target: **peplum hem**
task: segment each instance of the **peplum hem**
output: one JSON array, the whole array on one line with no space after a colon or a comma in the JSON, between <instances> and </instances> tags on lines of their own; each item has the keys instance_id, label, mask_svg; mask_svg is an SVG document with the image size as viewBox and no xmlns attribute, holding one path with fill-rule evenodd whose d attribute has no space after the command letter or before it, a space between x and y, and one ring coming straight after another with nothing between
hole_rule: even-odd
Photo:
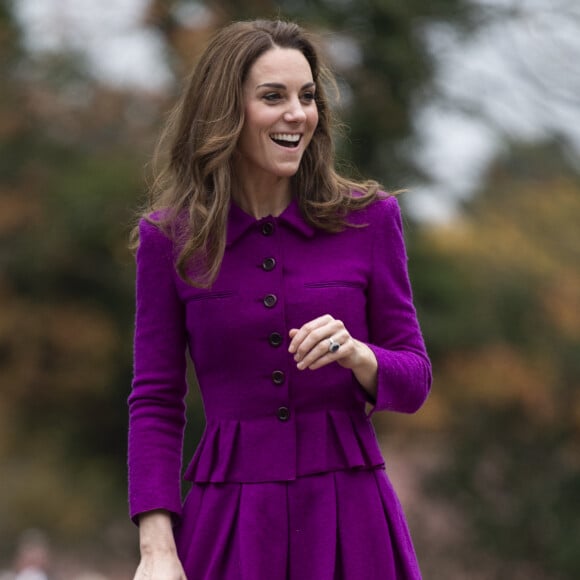
<instances>
[{"instance_id":1,"label":"peplum hem","mask_svg":"<svg viewBox=\"0 0 580 580\"><path fill-rule=\"evenodd\" d=\"M185 480L198 483L213 483L228 482L253 483L294 480L298 477L332 471L375 468L385 466L370 419L362 412L350 412L338 410L326 410L306 413L291 413L287 420L281 421L276 415L242 420L208 418L206 428L195 454L184 474Z\"/></svg>"}]
</instances>

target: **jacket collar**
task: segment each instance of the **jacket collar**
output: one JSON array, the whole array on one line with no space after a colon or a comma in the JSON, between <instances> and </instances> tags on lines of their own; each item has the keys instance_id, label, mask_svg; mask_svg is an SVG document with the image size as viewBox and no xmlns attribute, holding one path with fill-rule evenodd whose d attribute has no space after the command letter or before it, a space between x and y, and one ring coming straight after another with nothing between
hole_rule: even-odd
<instances>
[{"instance_id":1,"label":"jacket collar","mask_svg":"<svg viewBox=\"0 0 580 580\"><path fill-rule=\"evenodd\" d=\"M294 197L285 210L278 217L268 216L263 218L257 219L243 211L238 205L231 201L230 205L227 228L226 245L231 246L251 228L261 228L265 222L270 222L277 226L283 224L288 226L306 237L312 237L315 233L315 228L306 222L302 216L297 200Z\"/></svg>"}]
</instances>

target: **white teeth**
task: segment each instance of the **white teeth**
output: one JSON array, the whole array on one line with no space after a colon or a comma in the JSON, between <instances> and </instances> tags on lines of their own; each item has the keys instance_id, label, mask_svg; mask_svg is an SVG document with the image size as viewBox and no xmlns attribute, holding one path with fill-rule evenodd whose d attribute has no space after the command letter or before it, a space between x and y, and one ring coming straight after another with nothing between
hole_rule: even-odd
<instances>
[{"instance_id":1,"label":"white teeth","mask_svg":"<svg viewBox=\"0 0 580 580\"><path fill-rule=\"evenodd\" d=\"M287 134L279 133L277 134L273 134L272 133L271 138L278 141L285 141L293 143L297 143L300 139L300 135L298 134Z\"/></svg>"}]
</instances>

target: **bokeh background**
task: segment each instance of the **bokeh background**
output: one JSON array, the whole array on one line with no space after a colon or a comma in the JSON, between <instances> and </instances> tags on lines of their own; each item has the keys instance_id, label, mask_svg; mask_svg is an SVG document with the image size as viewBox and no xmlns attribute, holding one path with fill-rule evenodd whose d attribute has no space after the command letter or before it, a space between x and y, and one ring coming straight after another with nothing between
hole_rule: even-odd
<instances>
[{"instance_id":1,"label":"bokeh background","mask_svg":"<svg viewBox=\"0 0 580 580\"><path fill-rule=\"evenodd\" d=\"M416 416L375 415L390 474L404 502L426 579L577 579L580 573L580 4L575 0L219 0L0 0L0 568L9 579L22 538L35 538L49 553L47 570L51 579L130 579L137 557L137 533L126 516L125 481L126 402L131 376L134 267L126 242L136 211L146 192L149 161L158 132L188 70L213 30L233 19L277 16L293 18L322 35L327 56L338 76L342 97L335 107L349 128L338 140L345 170L378 179L388 188L407 188L401 199L416 302L435 372L434 392ZM190 454L204 425L196 389L192 389L186 453Z\"/></svg>"}]
</instances>

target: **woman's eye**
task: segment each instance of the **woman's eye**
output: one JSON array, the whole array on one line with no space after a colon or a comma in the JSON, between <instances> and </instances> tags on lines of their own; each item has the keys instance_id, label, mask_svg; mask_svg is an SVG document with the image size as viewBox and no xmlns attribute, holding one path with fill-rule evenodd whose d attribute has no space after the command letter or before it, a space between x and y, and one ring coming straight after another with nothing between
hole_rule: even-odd
<instances>
[{"instance_id":1,"label":"woman's eye","mask_svg":"<svg viewBox=\"0 0 580 580\"><path fill-rule=\"evenodd\" d=\"M268 102L273 102L277 101L281 98L279 93L268 93L263 96L263 99Z\"/></svg>"},{"instance_id":2,"label":"woman's eye","mask_svg":"<svg viewBox=\"0 0 580 580\"><path fill-rule=\"evenodd\" d=\"M302 94L302 100L309 103L314 101L315 99L315 93L313 92L307 92Z\"/></svg>"}]
</instances>

